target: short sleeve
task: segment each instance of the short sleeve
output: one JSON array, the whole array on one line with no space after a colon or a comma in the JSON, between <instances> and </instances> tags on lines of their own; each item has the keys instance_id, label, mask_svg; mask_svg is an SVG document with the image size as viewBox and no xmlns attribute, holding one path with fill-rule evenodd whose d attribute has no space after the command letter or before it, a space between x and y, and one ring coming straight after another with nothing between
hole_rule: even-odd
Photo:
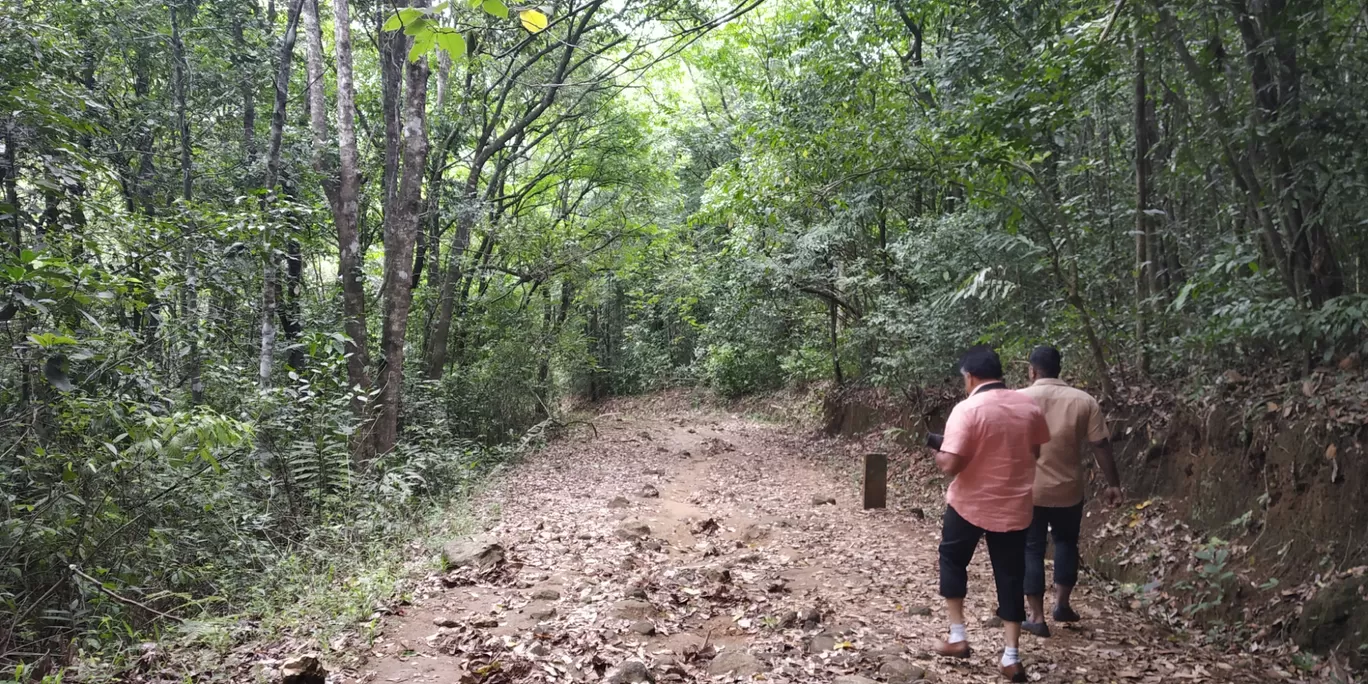
<instances>
[{"instance_id":1,"label":"short sleeve","mask_svg":"<svg viewBox=\"0 0 1368 684\"><path fill-rule=\"evenodd\" d=\"M1038 405L1032 407L1031 426L1031 445L1036 446L1043 445L1049 442L1051 438L1050 428L1043 412Z\"/></svg>"},{"instance_id":2,"label":"short sleeve","mask_svg":"<svg viewBox=\"0 0 1368 684\"><path fill-rule=\"evenodd\" d=\"M973 457L973 450L976 439L976 427L972 409L965 409L962 404L955 406L947 420L944 432L944 437L940 451L955 454L967 459Z\"/></svg>"},{"instance_id":3,"label":"short sleeve","mask_svg":"<svg viewBox=\"0 0 1368 684\"><path fill-rule=\"evenodd\" d=\"M1091 442L1099 442L1110 438L1110 432L1105 423L1099 404L1094 400L1089 406L1090 413L1088 419L1088 440Z\"/></svg>"}]
</instances>

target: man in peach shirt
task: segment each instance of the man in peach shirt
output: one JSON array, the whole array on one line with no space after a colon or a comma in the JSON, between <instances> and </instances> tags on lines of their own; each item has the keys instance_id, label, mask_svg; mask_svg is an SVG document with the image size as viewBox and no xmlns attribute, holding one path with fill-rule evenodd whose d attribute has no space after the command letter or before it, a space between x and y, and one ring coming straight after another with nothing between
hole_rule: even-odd
<instances>
[{"instance_id":1,"label":"man in peach shirt","mask_svg":"<svg viewBox=\"0 0 1368 684\"><path fill-rule=\"evenodd\" d=\"M1000 663L1002 674L1012 682L1028 682L1018 649L1022 621L1026 618L1024 588L1026 532L1032 521L1036 461L1041 445L1049 441L1049 430L1042 411L1033 399L1018 392L1006 391L1000 358L990 347L980 346L966 351L959 364L968 398L956 405L947 421L944 435L929 435L927 445L938 449L935 461L943 472L955 478L947 490L947 502L939 551L940 593L945 599L951 628L948 639L937 640L934 650L944 656L966 658L971 654L965 631L964 600L967 593L967 569L980 539L986 537L998 599L997 615L1003 620L1006 644Z\"/></svg>"}]
</instances>

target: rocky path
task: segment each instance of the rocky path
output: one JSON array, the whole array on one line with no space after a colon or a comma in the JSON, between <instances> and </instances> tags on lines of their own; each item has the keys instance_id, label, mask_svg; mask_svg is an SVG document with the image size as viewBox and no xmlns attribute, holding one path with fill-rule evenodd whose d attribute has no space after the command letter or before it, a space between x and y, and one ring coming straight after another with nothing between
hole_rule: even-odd
<instances>
[{"instance_id":1,"label":"rocky path","mask_svg":"<svg viewBox=\"0 0 1368 684\"><path fill-rule=\"evenodd\" d=\"M992 616L991 580L982 546L971 573L969 638L978 646L974 658L960 663L927 655L926 645L947 627L936 592L939 507L860 511L857 483L814 458L814 443L793 431L720 414L656 412L650 417L609 413L593 419L598 434L582 429L518 466L490 495L491 526L486 538L450 551L455 556L476 554L471 565L426 579L402 614L388 617L365 662L342 679L347 682L479 683L758 680L781 682L995 682L1001 635ZM1076 629L1057 625L1052 639L1023 636L1022 653L1035 682L1244 682L1280 679L1286 674L1252 656L1215 654L1177 641L1085 586L1076 599L1085 620Z\"/></svg>"}]
</instances>

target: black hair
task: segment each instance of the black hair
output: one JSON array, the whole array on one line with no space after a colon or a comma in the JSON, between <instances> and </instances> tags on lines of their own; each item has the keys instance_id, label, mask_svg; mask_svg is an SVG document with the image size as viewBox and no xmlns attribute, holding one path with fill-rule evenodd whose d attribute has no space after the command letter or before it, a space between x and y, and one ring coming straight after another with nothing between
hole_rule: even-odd
<instances>
[{"instance_id":1,"label":"black hair","mask_svg":"<svg viewBox=\"0 0 1368 684\"><path fill-rule=\"evenodd\" d=\"M1042 345L1034 348L1029 357L1029 363L1036 371L1038 376L1045 378L1059 378L1062 366L1062 354L1057 348L1049 345Z\"/></svg>"},{"instance_id":2,"label":"black hair","mask_svg":"<svg viewBox=\"0 0 1368 684\"><path fill-rule=\"evenodd\" d=\"M988 345L980 345L969 348L962 356L959 363L959 369L962 373L966 373L985 380L1001 380L1003 376L1003 368L998 354Z\"/></svg>"}]
</instances>

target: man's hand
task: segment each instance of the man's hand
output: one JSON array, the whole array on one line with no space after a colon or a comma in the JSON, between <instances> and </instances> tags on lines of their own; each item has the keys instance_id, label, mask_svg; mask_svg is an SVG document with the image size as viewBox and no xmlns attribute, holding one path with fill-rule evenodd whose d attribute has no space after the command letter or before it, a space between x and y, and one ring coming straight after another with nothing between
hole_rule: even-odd
<instances>
[{"instance_id":1,"label":"man's hand","mask_svg":"<svg viewBox=\"0 0 1368 684\"><path fill-rule=\"evenodd\" d=\"M1120 487L1108 487L1102 491L1102 499L1108 506L1115 508L1119 506L1123 503L1124 497L1123 493Z\"/></svg>"}]
</instances>

